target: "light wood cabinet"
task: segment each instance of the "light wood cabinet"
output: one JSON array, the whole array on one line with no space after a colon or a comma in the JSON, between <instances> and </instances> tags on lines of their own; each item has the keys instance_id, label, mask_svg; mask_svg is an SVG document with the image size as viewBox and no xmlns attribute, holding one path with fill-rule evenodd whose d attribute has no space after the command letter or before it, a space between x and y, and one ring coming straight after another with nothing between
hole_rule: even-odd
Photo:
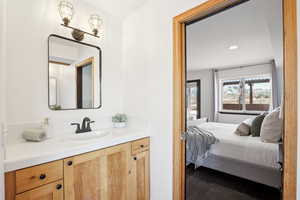
<instances>
[{"instance_id":1,"label":"light wood cabinet","mask_svg":"<svg viewBox=\"0 0 300 200\"><path fill-rule=\"evenodd\" d=\"M64 195L63 186L63 181L59 181L39 187L36 189L30 190L30 191L19 194L16 196L16 200L63 200Z\"/></svg>"},{"instance_id":2,"label":"light wood cabinet","mask_svg":"<svg viewBox=\"0 0 300 200\"><path fill-rule=\"evenodd\" d=\"M131 196L130 200L149 200L150 195L149 194L149 163L149 151L145 151L137 154L132 157L131 166L130 180L131 190Z\"/></svg>"},{"instance_id":3,"label":"light wood cabinet","mask_svg":"<svg viewBox=\"0 0 300 200\"><path fill-rule=\"evenodd\" d=\"M6 173L5 178L6 200L99 200L149 200L149 138L139 140L87 153L48 163L28 168Z\"/></svg>"},{"instance_id":4,"label":"light wood cabinet","mask_svg":"<svg viewBox=\"0 0 300 200\"><path fill-rule=\"evenodd\" d=\"M18 194L23 192L37 187L43 185L59 180L63 178L63 163L60 159L59 161L55 161L50 163L45 164L16 171L16 193Z\"/></svg>"},{"instance_id":5,"label":"light wood cabinet","mask_svg":"<svg viewBox=\"0 0 300 200\"><path fill-rule=\"evenodd\" d=\"M132 142L131 149L133 155L146 151L150 150L149 149L149 139L147 138L139 140L137 140Z\"/></svg>"},{"instance_id":6,"label":"light wood cabinet","mask_svg":"<svg viewBox=\"0 0 300 200\"><path fill-rule=\"evenodd\" d=\"M113 147L65 159L64 164L65 186L65 197L69 200L78 200L76 199L85 200L127 200L129 192L128 181L130 154L130 144L124 144Z\"/></svg>"}]
</instances>

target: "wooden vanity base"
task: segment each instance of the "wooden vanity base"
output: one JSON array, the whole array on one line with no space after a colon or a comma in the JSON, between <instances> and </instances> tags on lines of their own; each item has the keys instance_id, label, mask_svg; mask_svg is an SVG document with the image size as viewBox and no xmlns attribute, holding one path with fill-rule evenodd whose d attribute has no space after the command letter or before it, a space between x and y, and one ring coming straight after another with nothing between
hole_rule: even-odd
<instances>
[{"instance_id":1,"label":"wooden vanity base","mask_svg":"<svg viewBox=\"0 0 300 200\"><path fill-rule=\"evenodd\" d=\"M5 200L75 200L79 199L98 200L149 200L149 145L149 138L143 139L83 154L32 167L6 173L5 176Z\"/></svg>"}]
</instances>

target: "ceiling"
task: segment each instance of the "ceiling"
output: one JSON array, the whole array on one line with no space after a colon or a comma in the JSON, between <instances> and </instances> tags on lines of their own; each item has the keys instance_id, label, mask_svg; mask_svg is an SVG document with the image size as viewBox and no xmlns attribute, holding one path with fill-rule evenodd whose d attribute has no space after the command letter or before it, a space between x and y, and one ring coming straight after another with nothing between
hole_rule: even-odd
<instances>
[{"instance_id":1,"label":"ceiling","mask_svg":"<svg viewBox=\"0 0 300 200\"><path fill-rule=\"evenodd\" d=\"M135 10L142 6L147 0L82 0L89 4L106 12L112 15L120 18L124 18Z\"/></svg>"},{"instance_id":2,"label":"ceiling","mask_svg":"<svg viewBox=\"0 0 300 200\"><path fill-rule=\"evenodd\" d=\"M208 18L187 26L186 34L187 40L187 65L188 71L192 71L210 68L219 68L237 66L261 63L274 59L280 66L282 61L282 34L281 5L280 0L252 0ZM233 45L239 46L237 50L228 50Z\"/></svg>"}]
</instances>

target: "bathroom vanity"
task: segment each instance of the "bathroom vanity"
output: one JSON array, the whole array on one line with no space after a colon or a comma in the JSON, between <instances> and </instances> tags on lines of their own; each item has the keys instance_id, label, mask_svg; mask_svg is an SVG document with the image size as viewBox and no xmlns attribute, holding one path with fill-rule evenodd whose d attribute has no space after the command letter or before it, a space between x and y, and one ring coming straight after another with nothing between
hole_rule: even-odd
<instances>
[{"instance_id":1,"label":"bathroom vanity","mask_svg":"<svg viewBox=\"0 0 300 200\"><path fill-rule=\"evenodd\" d=\"M41 154L25 158L24 156L7 162L5 178L6 200L79 200L136 200L149 200L149 137L142 135L134 135L128 134L128 135L109 138L100 143L96 143L82 144L78 147L58 147L51 156L45 159L61 158L37 165L29 166L28 165L43 161ZM66 149L64 155L73 155L64 157L60 150L62 148ZM12 170L14 165L21 169ZM17 152L11 149L11 155ZM51 145L51 141L44 145ZM56 145L51 147L55 149ZM19 167L28 166L24 168ZM56 143L52 141L52 144Z\"/></svg>"},{"instance_id":2,"label":"bathroom vanity","mask_svg":"<svg viewBox=\"0 0 300 200\"><path fill-rule=\"evenodd\" d=\"M100 130L93 131L90 124L94 122L85 116L81 128L79 123L70 123L77 126L76 130L64 133L60 130L69 130L64 128L53 131L55 136L49 136L47 140L38 142L26 142L18 136L23 131L23 137L28 140L28 137L24 137L24 130L13 131L9 135L17 135L13 142L6 145L5 172L5 182L6 200L149 200L149 135L143 131L131 130L127 128ZM96 46L56 35L50 35L48 39L48 106L53 111L59 111L93 109L98 109L102 106L101 95L101 49ZM48 126L43 126L42 132L31 131L25 129L28 136L34 135L38 138L44 130L46 135Z\"/></svg>"}]
</instances>

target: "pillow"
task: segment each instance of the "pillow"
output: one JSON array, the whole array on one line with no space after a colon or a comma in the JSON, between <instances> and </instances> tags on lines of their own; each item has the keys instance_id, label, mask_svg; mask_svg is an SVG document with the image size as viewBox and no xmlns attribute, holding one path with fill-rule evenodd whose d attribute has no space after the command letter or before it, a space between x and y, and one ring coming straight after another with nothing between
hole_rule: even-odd
<instances>
[{"instance_id":1,"label":"pillow","mask_svg":"<svg viewBox=\"0 0 300 200\"><path fill-rule=\"evenodd\" d=\"M280 108L277 108L267 115L263 121L261 129L261 139L263 142L272 143L276 143L280 141L282 137L282 129L283 123L281 118L280 120Z\"/></svg>"},{"instance_id":2,"label":"pillow","mask_svg":"<svg viewBox=\"0 0 300 200\"><path fill-rule=\"evenodd\" d=\"M234 133L237 135L242 136L249 136L250 134L250 126L244 122L243 122L240 124L239 125Z\"/></svg>"},{"instance_id":3,"label":"pillow","mask_svg":"<svg viewBox=\"0 0 300 200\"><path fill-rule=\"evenodd\" d=\"M260 135L262 123L266 115L264 114L262 114L254 118L250 129L251 135L254 137L260 137Z\"/></svg>"},{"instance_id":4,"label":"pillow","mask_svg":"<svg viewBox=\"0 0 300 200\"><path fill-rule=\"evenodd\" d=\"M253 123L254 118L249 118L245 120L242 122L246 124L250 127L252 126L252 121Z\"/></svg>"}]
</instances>

